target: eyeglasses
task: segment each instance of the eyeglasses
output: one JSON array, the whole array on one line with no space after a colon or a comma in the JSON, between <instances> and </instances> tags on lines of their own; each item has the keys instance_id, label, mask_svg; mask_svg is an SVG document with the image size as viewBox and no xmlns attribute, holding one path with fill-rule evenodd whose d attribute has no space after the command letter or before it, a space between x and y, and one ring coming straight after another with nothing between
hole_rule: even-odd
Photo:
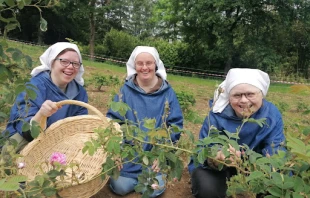
<instances>
[{"instance_id":1,"label":"eyeglasses","mask_svg":"<svg viewBox=\"0 0 310 198\"><path fill-rule=\"evenodd\" d=\"M70 60L59 58L58 58L54 60L59 60L61 65L65 67L68 67L71 63L72 65L75 69L79 69L81 67L82 63L76 62L71 62Z\"/></svg>"},{"instance_id":2,"label":"eyeglasses","mask_svg":"<svg viewBox=\"0 0 310 198\"><path fill-rule=\"evenodd\" d=\"M155 64L155 62L149 61L146 62L138 61L135 63L137 67L144 67L142 66L146 65L146 67L150 67Z\"/></svg>"},{"instance_id":3,"label":"eyeglasses","mask_svg":"<svg viewBox=\"0 0 310 198\"><path fill-rule=\"evenodd\" d=\"M241 99L243 95L249 100L252 100L256 98L261 91L257 91L259 92L251 92L241 93L237 93L230 95L231 98L235 100L239 100Z\"/></svg>"}]
</instances>

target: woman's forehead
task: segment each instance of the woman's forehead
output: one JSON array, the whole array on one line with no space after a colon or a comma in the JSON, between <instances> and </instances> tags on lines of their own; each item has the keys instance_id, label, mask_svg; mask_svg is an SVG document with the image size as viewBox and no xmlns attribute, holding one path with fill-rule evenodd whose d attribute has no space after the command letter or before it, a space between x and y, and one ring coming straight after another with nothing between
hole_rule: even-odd
<instances>
[{"instance_id":1,"label":"woman's forehead","mask_svg":"<svg viewBox=\"0 0 310 198\"><path fill-rule=\"evenodd\" d=\"M143 52L139 54L138 54L135 59L136 61L140 59L148 59L155 60L155 59L152 54L151 54L147 52Z\"/></svg>"},{"instance_id":2,"label":"woman's forehead","mask_svg":"<svg viewBox=\"0 0 310 198\"><path fill-rule=\"evenodd\" d=\"M256 92L261 90L255 86L249 84L243 83L241 84L239 84L232 88L230 92L230 93L245 92Z\"/></svg>"}]
</instances>

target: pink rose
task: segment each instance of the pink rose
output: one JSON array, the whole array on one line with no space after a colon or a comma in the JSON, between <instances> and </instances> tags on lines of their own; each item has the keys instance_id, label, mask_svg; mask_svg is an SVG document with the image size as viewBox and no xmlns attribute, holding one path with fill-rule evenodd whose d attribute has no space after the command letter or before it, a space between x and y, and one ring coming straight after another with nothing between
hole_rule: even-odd
<instances>
[{"instance_id":1,"label":"pink rose","mask_svg":"<svg viewBox=\"0 0 310 198\"><path fill-rule=\"evenodd\" d=\"M18 168L21 169L25 167L25 163L21 162L17 164Z\"/></svg>"},{"instance_id":2,"label":"pink rose","mask_svg":"<svg viewBox=\"0 0 310 198\"><path fill-rule=\"evenodd\" d=\"M55 161L56 162L57 162L63 165L67 164L66 163L66 158L65 154L57 152L55 152L51 155L50 160L50 162L53 166Z\"/></svg>"},{"instance_id":3,"label":"pink rose","mask_svg":"<svg viewBox=\"0 0 310 198\"><path fill-rule=\"evenodd\" d=\"M151 185L151 188L155 190L158 189L159 189L159 188L158 184L155 184L155 183Z\"/></svg>"}]
</instances>

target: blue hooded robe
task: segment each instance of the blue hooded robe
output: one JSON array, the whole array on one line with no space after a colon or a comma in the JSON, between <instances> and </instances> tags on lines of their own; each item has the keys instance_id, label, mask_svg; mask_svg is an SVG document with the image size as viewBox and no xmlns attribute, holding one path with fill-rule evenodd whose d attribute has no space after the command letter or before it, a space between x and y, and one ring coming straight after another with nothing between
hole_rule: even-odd
<instances>
[{"instance_id":1,"label":"blue hooded robe","mask_svg":"<svg viewBox=\"0 0 310 198\"><path fill-rule=\"evenodd\" d=\"M125 103L132 109L126 113L125 118L137 124L137 116L140 122L145 118L156 119L156 124L155 128L161 127L163 122L162 117L164 114L165 102L168 101L170 110L169 114L166 120L167 126L175 125L180 128L183 128L183 117L181 109L176 95L174 91L168 82L164 80L159 90L158 90L153 93L147 93L142 89L134 83L134 77L126 81L120 91L122 97L121 101ZM142 172L142 166L132 163L124 163L121 172L121 176L133 178L137 178L138 174ZM124 118L120 114L109 109L107 116L113 119L118 119L124 122ZM175 142L180 138L180 133L172 133L171 136L172 141ZM149 151L152 149L152 145L148 144L144 144L143 148L145 151ZM119 95L115 95L114 101L119 102ZM148 130L142 126L143 124L140 125L143 132ZM134 111L136 111L138 116L134 115Z\"/></svg>"},{"instance_id":2,"label":"blue hooded robe","mask_svg":"<svg viewBox=\"0 0 310 198\"><path fill-rule=\"evenodd\" d=\"M52 81L49 74L49 71L43 71L36 76L31 78L30 83L38 88L35 91L37 95L35 100L29 99L30 105L27 109L25 100L26 92L23 92L18 95L10 113L10 117L5 131L9 131L10 135L11 136L18 133L24 137L27 141L31 141L32 137L28 134L22 132L23 121L17 119L21 119L29 123L33 116L38 112L42 105L46 100L50 100L54 102L58 102L64 100L68 100L68 99L81 101L87 103L88 101L88 96L86 91L83 86L79 84L74 80L67 85L67 89L66 93L59 89ZM72 116L82 115L89 114L86 108L74 105L64 105L55 113L51 116L47 118L47 128L53 123L64 118Z\"/></svg>"},{"instance_id":3,"label":"blue hooded robe","mask_svg":"<svg viewBox=\"0 0 310 198\"><path fill-rule=\"evenodd\" d=\"M261 127L256 123L246 122L241 129L239 133L239 140L237 141L239 145L247 144L249 148L258 153L265 155L267 153L271 155L279 149L283 149L281 143L285 142L285 137L283 131L283 122L281 114L275 105L263 99L263 103L260 109L249 117L258 120L256 119L266 118L266 124ZM237 116L231 106L232 105L227 105L223 112L219 113L209 112L209 117L210 118L206 117L202 127L199 135L199 139L203 139L208 136L209 128L209 118L210 120L210 125L212 125L220 131L224 131L225 130L232 133L236 133L236 129L242 125L243 119L238 117ZM188 166L190 174L195 168L194 164L192 159Z\"/></svg>"}]
</instances>

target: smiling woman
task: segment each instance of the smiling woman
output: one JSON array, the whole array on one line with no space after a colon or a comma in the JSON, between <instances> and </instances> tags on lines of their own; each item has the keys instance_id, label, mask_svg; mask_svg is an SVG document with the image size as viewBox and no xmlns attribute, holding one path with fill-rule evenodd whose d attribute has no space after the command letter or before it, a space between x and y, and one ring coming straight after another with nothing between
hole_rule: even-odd
<instances>
[{"instance_id":1,"label":"smiling woman","mask_svg":"<svg viewBox=\"0 0 310 198\"><path fill-rule=\"evenodd\" d=\"M117 94L114 98L114 102L124 101L132 110L127 112L125 116L121 116L118 112L115 112L110 108L106 116L117 120L124 124L125 119L129 120L133 123L139 123L141 130L147 134L150 130L144 125L145 118L151 118L156 120L155 128L159 128L163 125L170 126L174 125L180 128L183 128L183 115L176 95L170 84L166 80L167 76L165 68L163 63L159 57L159 54L154 47L144 46L137 46L132 53L126 65L127 67L127 76L126 81L120 90L120 94ZM139 185L138 178L142 173L142 171L149 171L157 174L153 180L150 176L148 181L157 181L155 186L155 182L149 196L150 197L156 197L160 195L165 191L166 183L165 178L160 171L159 161L155 158L151 163L150 169L136 163L137 159L132 162L126 158L118 161L126 162L121 166L119 166L120 171L120 175L117 179L111 178L110 181L110 187L115 194L124 195L134 191L136 186ZM178 141L180 137L180 133L176 133L172 132L170 135L170 141L174 142ZM153 146L149 144L143 144L143 152L149 152L152 150ZM124 145L134 145L133 141L129 139L124 139ZM163 118L165 114L166 109L170 109L167 117ZM148 191L145 187L143 192Z\"/></svg>"},{"instance_id":2,"label":"smiling woman","mask_svg":"<svg viewBox=\"0 0 310 198\"><path fill-rule=\"evenodd\" d=\"M41 65L33 69L31 73L32 77L27 86L33 89L36 93L36 97L34 100L28 99L26 92L23 92L19 94L11 110L9 120L5 132L9 132L10 138L17 140L18 144L16 151L20 151L28 142L33 140L30 130L23 132L23 125L31 123L34 121L40 123L42 117L48 117L48 118L45 124L47 128L53 123L61 119L72 116L88 114L88 112L86 108L73 105L66 105L63 107L56 106L56 102L64 100L71 99L88 103L88 96L86 91L83 86L84 82L83 78L84 68L82 64L82 58L79 49L75 44L64 42L59 42L49 47L40 57Z\"/></svg>"},{"instance_id":3,"label":"smiling woman","mask_svg":"<svg viewBox=\"0 0 310 198\"><path fill-rule=\"evenodd\" d=\"M200 131L199 138L203 139L211 135L210 129L214 128L218 129L220 134L231 133L236 133L237 129L241 126L237 141L239 145L237 149L230 145L227 149L230 155L226 158L220 144L215 157L205 159L204 163L195 168L193 161L189 164L188 169L191 174L192 184L192 192L195 197L200 198L207 196L211 198L226 197L227 186L226 181L238 173L234 167L227 166L220 170L219 166L220 162L224 162L229 159L231 165L235 164L241 157L242 150L245 144L255 152L268 156L273 154L280 149L285 150L282 146L285 139L283 131L283 124L282 117L276 106L264 99L267 94L270 83L269 74L257 69L242 69L237 68L229 70L225 80L219 85L214 94L214 98L211 102L211 110L206 118ZM257 123L245 122L243 121L249 117L255 120L262 119L266 119L266 124L260 127Z\"/></svg>"}]
</instances>

